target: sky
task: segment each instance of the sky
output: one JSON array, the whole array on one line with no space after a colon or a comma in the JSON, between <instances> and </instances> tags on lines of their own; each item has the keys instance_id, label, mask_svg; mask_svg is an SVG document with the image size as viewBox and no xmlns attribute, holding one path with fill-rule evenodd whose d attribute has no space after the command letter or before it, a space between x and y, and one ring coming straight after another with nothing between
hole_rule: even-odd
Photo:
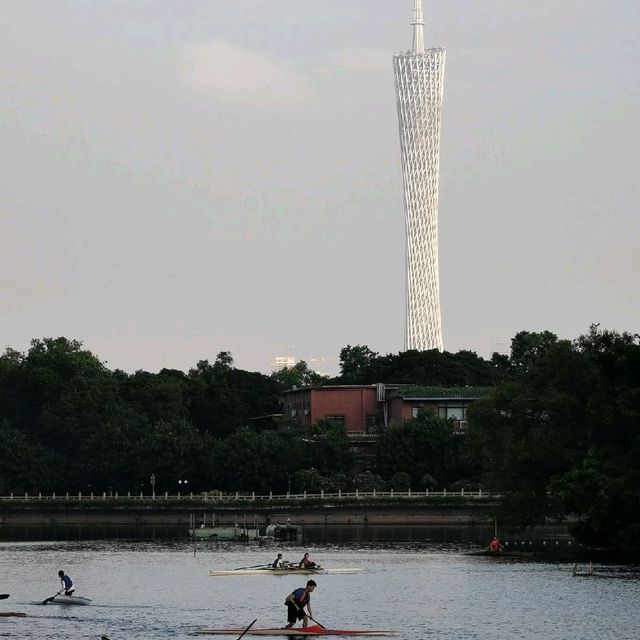
<instances>
[{"instance_id":1,"label":"sky","mask_svg":"<svg viewBox=\"0 0 640 640\"><path fill-rule=\"evenodd\" d=\"M383 355L404 349L405 227L392 54L410 49L414 0L0 0L0 348L28 349L31 339L62 336L80 341L112 369L158 371L164 367L185 370L230 350L238 368L267 372L274 356L292 355L327 373L337 373L340 348L360 343ZM563 338L576 338L594 324L621 331L640 332L640 161L640 2L629 0L424 0L426 44L447 47L441 145L439 227L441 301L445 350L472 350L484 357L507 349L516 332L551 330Z\"/></svg>"}]
</instances>

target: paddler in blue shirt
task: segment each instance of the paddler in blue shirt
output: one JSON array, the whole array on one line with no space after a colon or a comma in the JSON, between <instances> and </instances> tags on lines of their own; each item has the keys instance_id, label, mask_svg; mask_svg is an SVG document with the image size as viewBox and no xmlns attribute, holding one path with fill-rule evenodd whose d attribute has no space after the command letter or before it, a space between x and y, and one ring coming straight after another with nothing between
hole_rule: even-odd
<instances>
[{"instance_id":1,"label":"paddler in blue shirt","mask_svg":"<svg viewBox=\"0 0 640 640\"><path fill-rule=\"evenodd\" d=\"M67 596L71 596L75 590L72 579L62 570L58 571L58 575L61 581L61 587L58 593L63 594Z\"/></svg>"},{"instance_id":2,"label":"paddler in blue shirt","mask_svg":"<svg viewBox=\"0 0 640 640\"><path fill-rule=\"evenodd\" d=\"M303 620L302 627L305 628L308 626L308 618L314 619L310 603L310 594L313 592L317 585L315 581L309 580L304 588L300 588L293 591L285 600L285 604L288 610L287 615L288 619L288 623L285 628L290 628L299 620ZM303 610L306 607L308 614Z\"/></svg>"}]
</instances>

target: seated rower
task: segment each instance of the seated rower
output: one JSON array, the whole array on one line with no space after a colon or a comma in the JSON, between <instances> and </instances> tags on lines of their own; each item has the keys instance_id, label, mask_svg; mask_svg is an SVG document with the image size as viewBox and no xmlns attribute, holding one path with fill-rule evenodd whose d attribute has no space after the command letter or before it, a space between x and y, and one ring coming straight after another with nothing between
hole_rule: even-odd
<instances>
[{"instance_id":1,"label":"seated rower","mask_svg":"<svg viewBox=\"0 0 640 640\"><path fill-rule=\"evenodd\" d=\"M282 553L278 553L276 558L271 565L271 567L275 569L278 568L284 568L287 563L286 564L284 560L283 559Z\"/></svg>"},{"instance_id":2,"label":"seated rower","mask_svg":"<svg viewBox=\"0 0 640 640\"><path fill-rule=\"evenodd\" d=\"M304 569L313 569L317 567L318 565L310 560L308 551L306 552L303 557L298 566L299 568Z\"/></svg>"}]
</instances>

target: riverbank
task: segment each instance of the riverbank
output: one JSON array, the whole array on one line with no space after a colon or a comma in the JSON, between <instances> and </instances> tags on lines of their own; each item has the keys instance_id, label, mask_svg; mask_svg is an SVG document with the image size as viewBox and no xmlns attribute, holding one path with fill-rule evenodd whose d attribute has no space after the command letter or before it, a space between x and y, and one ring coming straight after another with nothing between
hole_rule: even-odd
<instances>
[{"instance_id":1,"label":"riverbank","mask_svg":"<svg viewBox=\"0 0 640 640\"><path fill-rule=\"evenodd\" d=\"M215 502L210 500L165 498L145 499L108 498L96 500L82 500L62 498L34 499L0 499L0 526L29 524L48 525L92 525L115 524L158 525L189 525L193 517L222 526L253 525L263 528L270 524L288 522L299 525L484 525L494 521L497 502L494 498L468 498L456 496L413 499L408 503L406 499L392 497L348 499L338 501L309 499L301 500L252 500Z\"/></svg>"}]
</instances>

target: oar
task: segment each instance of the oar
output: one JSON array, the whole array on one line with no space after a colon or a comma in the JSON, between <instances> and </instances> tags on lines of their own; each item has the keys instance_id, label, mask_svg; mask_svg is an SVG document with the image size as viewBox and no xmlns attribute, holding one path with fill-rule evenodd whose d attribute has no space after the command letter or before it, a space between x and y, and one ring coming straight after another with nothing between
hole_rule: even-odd
<instances>
[{"instance_id":1,"label":"oar","mask_svg":"<svg viewBox=\"0 0 640 640\"><path fill-rule=\"evenodd\" d=\"M241 570L252 569L265 568L269 566L270 565L262 564L261 565L257 565L246 567L242 567L234 569L235 570Z\"/></svg>"},{"instance_id":2,"label":"oar","mask_svg":"<svg viewBox=\"0 0 640 640\"><path fill-rule=\"evenodd\" d=\"M307 616L320 627L323 629L326 629L326 627L320 623L314 618L310 615Z\"/></svg>"},{"instance_id":3,"label":"oar","mask_svg":"<svg viewBox=\"0 0 640 640\"><path fill-rule=\"evenodd\" d=\"M255 620L251 623L249 625L242 633L237 639L237 640L241 640L241 639L249 630L257 621L257 619L253 619Z\"/></svg>"},{"instance_id":4,"label":"oar","mask_svg":"<svg viewBox=\"0 0 640 640\"><path fill-rule=\"evenodd\" d=\"M0 594L0 600L9 598L10 596L10 594Z\"/></svg>"},{"instance_id":5,"label":"oar","mask_svg":"<svg viewBox=\"0 0 640 640\"><path fill-rule=\"evenodd\" d=\"M44 601L40 604L45 605L49 603L58 595L60 594L56 593L55 595L44 600Z\"/></svg>"}]
</instances>

